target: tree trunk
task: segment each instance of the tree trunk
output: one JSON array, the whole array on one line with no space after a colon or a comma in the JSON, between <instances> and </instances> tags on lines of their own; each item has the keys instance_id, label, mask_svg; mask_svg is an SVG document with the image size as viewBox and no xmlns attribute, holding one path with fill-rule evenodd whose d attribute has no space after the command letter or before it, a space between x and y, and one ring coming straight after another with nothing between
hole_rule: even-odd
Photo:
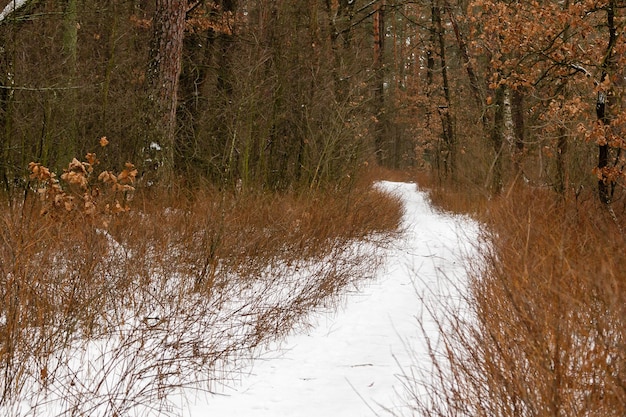
<instances>
[{"instance_id":1,"label":"tree trunk","mask_svg":"<svg viewBox=\"0 0 626 417\"><path fill-rule=\"evenodd\" d=\"M426 97L429 104L433 98L434 84L435 61L434 56L434 51L436 40L436 30L432 20L432 11L431 14L431 18L430 37L426 51ZM426 115L426 128L431 131L432 128L431 111L429 110ZM438 155L436 158L438 164L439 159Z\"/></svg>"},{"instance_id":2,"label":"tree trunk","mask_svg":"<svg viewBox=\"0 0 626 417\"><path fill-rule=\"evenodd\" d=\"M79 102L78 93L74 86L77 75L77 58L78 36L78 19L77 0L67 0L64 16L63 48L67 62L68 75L67 82L68 89L64 94L65 109L68 120L65 128L67 132L61 152L61 159L69 161L78 153L76 147L79 142L79 131L77 111L77 106Z\"/></svg>"},{"instance_id":3,"label":"tree trunk","mask_svg":"<svg viewBox=\"0 0 626 417\"><path fill-rule=\"evenodd\" d=\"M153 21L153 34L150 52L150 61L148 71L149 89L149 101L154 112L152 120L154 124L149 131L153 132L151 139L146 148L151 167L158 170L158 178L167 181L173 176L174 158L176 141L178 86L181 69L181 62L187 5L187 0L157 0Z\"/></svg>"},{"instance_id":4,"label":"tree trunk","mask_svg":"<svg viewBox=\"0 0 626 417\"><path fill-rule=\"evenodd\" d=\"M437 3L433 0L432 15L433 27L436 29L441 67L442 83L445 104L438 107L442 124L442 137L444 145L444 173L453 177L456 169L456 141L451 110L451 99L446 56L445 41L444 37L445 33L441 19L441 9Z\"/></svg>"},{"instance_id":5,"label":"tree trunk","mask_svg":"<svg viewBox=\"0 0 626 417\"><path fill-rule=\"evenodd\" d=\"M331 47L333 63L331 70L335 85L335 97L337 101L344 101L348 99L349 93L349 83L348 79L345 75L345 65L342 54L350 48L352 33L352 21L355 1L340 0L339 2L335 1L326 0L325 5L328 18L329 39ZM310 23L315 24L315 32L311 34L316 41L319 34L319 28L317 25L317 18ZM310 2L312 14L317 15L317 4ZM344 21L346 27L340 30L337 22ZM375 32L374 37L378 36L376 33L378 27L374 27Z\"/></svg>"},{"instance_id":6,"label":"tree trunk","mask_svg":"<svg viewBox=\"0 0 626 417\"><path fill-rule=\"evenodd\" d=\"M384 53L385 41L385 21L384 17L385 11L385 0L380 0L375 6L373 27L374 31L374 63L373 65L375 73L374 102L376 119L375 132L375 151L377 162L382 165L386 163L388 151L386 137L387 133L386 124L385 103Z\"/></svg>"},{"instance_id":7,"label":"tree trunk","mask_svg":"<svg viewBox=\"0 0 626 417\"><path fill-rule=\"evenodd\" d=\"M11 109L13 100L12 81L7 75L0 80L0 113L0 178L8 195L11 191L11 183L9 179L9 168L8 170L10 151L11 123ZM7 56L2 58L0 68L5 69L12 69L12 58ZM8 74L10 71L4 71L4 74Z\"/></svg>"},{"instance_id":8,"label":"tree trunk","mask_svg":"<svg viewBox=\"0 0 626 417\"><path fill-rule=\"evenodd\" d=\"M505 119L504 114L504 107L505 87L501 85L496 88L495 95L495 107L493 125L491 135L491 139L494 155L494 159L492 165L490 174L491 184L491 192L495 195L500 194L503 186L502 171L502 153L504 142L504 134L505 128L504 123Z\"/></svg>"},{"instance_id":9,"label":"tree trunk","mask_svg":"<svg viewBox=\"0 0 626 417\"><path fill-rule=\"evenodd\" d=\"M602 70L601 85L615 69L614 51L617 41L617 29L615 21L615 13L617 9L617 0L610 0L606 7L607 17L607 24L609 31L609 38L607 48L604 59L601 66ZM602 203L610 204L615 185L615 181L607 177L605 170L609 167L609 155L610 151L608 141L606 140L598 145L598 158L597 171L599 175L598 188L599 198ZM597 96L596 109L596 114L599 121L605 126L610 127L612 119L610 108L614 100L614 91L610 87L608 91L599 91Z\"/></svg>"},{"instance_id":10,"label":"tree trunk","mask_svg":"<svg viewBox=\"0 0 626 417\"><path fill-rule=\"evenodd\" d=\"M2 39L1 46L4 50L0 58L0 68L2 72L0 79L0 178L8 195L12 191L13 179L17 177L16 172L10 168L10 162L12 143L12 116L15 96L14 95L15 79L14 75L15 48L8 48L8 44L15 45L15 32L13 32L13 39ZM7 4L0 14L0 25L9 20L12 14L29 3L29 0L13 0Z\"/></svg>"},{"instance_id":11,"label":"tree trunk","mask_svg":"<svg viewBox=\"0 0 626 417\"><path fill-rule=\"evenodd\" d=\"M566 129L563 126L558 129L556 164L556 191L563 196L565 195L565 191L568 189L569 185L568 186L569 181L566 164L566 158L568 147L568 137Z\"/></svg>"},{"instance_id":12,"label":"tree trunk","mask_svg":"<svg viewBox=\"0 0 626 417\"><path fill-rule=\"evenodd\" d=\"M460 30L458 22L452 9L447 0L444 0L444 8L448 16L455 34L461 57L462 62L466 70L473 98L478 110L481 112L481 121L484 131L487 131L487 120L486 113L484 110L484 100L476 72L470 59L467 43Z\"/></svg>"},{"instance_id":13,"label":"tree trunk","mask_svg":"<svg viewBox=\"0 0 626 417\"><path fill-rule=\"evenodd\" d=\"M524 100L523 93L519 88L512 91L511 102L511 110L514 140L514 148L513 161L515 178L522 174L522 162L525 145Z\"/></svg>"}]
</instances>

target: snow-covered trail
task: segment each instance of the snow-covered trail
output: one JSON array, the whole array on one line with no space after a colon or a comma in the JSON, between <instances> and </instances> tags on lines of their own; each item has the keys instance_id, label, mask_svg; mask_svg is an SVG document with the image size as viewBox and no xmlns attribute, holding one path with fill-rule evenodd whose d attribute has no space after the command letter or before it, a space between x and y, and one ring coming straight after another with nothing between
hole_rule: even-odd
<instances>
[{"instance_id":1,"label":"snow-covered trail","mask_svg":"<svg viewBox=\"0 0 626 417\"><path fill-rule=\"evenodd\" d=\"M387 259L374 280L363 284L359 290L348 294L342 307L335 313L318 314L309 332L290 336L285 342L253 362L240 381L222 389L218 394L200 398L182 406L190 417L212 416L227 417L318 417L322 416L351 417L386 415L383 406L401 415L403 406L397 394L400 389L398 374L412 365L412 357L407 350L407 345L417 350L417 358L424 354L416 318L422 315L424 300L434 306L447 303L463 285L465 274L463 260L477 236L478 228L474 222L436 212L429 206L425 193L418 191L415 184L383 182L378 185L388 191L400 195L405 205L403 224L406 232L387 252Z\"/></svg>"}]
</instances>

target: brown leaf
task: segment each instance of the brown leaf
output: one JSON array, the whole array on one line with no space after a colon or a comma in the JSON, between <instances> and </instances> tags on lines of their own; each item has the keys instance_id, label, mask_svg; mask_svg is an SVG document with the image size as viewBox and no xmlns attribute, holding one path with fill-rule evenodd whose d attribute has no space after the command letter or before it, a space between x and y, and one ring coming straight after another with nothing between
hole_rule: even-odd
<instances>
[{"instance_id":1,"label":"brown leaf","mask_svg":"<svg viewBox=\"0 0 626 417\"><path fill-rule=\"evenodd\" d=\"M99 161L97 160L96 155L95 153L87 153L86 157L85 157L89 164L92 166L96 165Z\"/></svg>"}]
</instances>

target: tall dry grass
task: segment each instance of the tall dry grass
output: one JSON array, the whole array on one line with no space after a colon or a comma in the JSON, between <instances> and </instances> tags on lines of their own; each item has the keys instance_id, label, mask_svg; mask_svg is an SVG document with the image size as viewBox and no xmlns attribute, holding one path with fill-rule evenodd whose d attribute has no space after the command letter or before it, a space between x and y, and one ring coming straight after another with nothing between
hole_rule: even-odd
<instances>
[{"instance_id":1,"label":"tall dry grass","mask_svg":"<svg viewBox=\"0 0 626 417\"><path fill-rule=\"evenodd\" d=\"M446 416L622 416L626 414L626 256L626 237L620 229L626 224L626 215L620 203L615 204L616 220L596 199L595 194L581 194L565 199L547 190L518 187L505 195L491 200L461 197L455 192L437 191L437 201L445 207L452 207L477 214L484 226L484 232L469 274L469 289L465 300L466 310L448 309L445 319L437 318L442 329L441 346L430 346L432 371L426 384L419 382L407 372L405 381L414 415Z\"/></svg>"},{"instance_id":2,"label":"tall dry grass","mask_svg":"<svg viewBox=\"0 0 626 417\"><path fill-rule=\"evenodd\" d=\"M37 415L125 415L131 411L148 415L177 414L169 395L184 385L206 390L237 376L238 363L252 356L265 344L306 323L306 314L317 308L332 307L344 288L372 275L377 264L376 250L396 231L401 215L400 202L361 182L344 189L281 193L221 191L214 188L124 191L123 201L118 189L108 192L91 180L72 194L72 184L58 183L64 193L44 200L31 191L20 201L3 200L0 218L0 414L8 416Z\"/></svg>"}]
</instances>

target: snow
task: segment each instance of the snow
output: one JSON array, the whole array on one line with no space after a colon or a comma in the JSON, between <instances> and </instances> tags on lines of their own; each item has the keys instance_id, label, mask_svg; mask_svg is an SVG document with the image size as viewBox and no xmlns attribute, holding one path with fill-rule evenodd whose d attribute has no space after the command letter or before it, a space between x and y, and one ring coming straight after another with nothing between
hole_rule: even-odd
<instances>
[{"instance_id":1,"label":"snow","mask_svg":"<svg viewBox=\"0 0 626 417\"><path fill-rule=\"evenodd\" d=\"M17 10L24 6L28 1L29 0L11 0L0 13L0 22L4 21L7 17Z\"/></svg>"},{"instance_id":2,"label":"snow","mask_svg":"<svg viewBox=\"0 0 626 417\"><path fill-rule=\"evenodd\" d=\"M471 253L478 234L478 225L469 219L439 213L429 205L426 194L418 190L415 184L382 182L377 185L387 191L401 196L405 206L403 221L404 234L387 252L385 265L378 271L376 279L347 295L342 306L335 312L320 313L312 319L314 324L309 332L291 335L285 342L270 349L243 372L241 380L220 389L212 395L201 397L182 406L189 417L216 416L275 417L283 416L314 417L324 416L354 417L390 414L402 415L407 411L402 399L400 375L416 365L414 359L427 358L424 341L416 320L421 319L432 341L437 339L437 328L425 308L439 318L452 305L459 306L465 275L464 261Z\"/></svg>"},{"instance_id":3,"label":"snow","mask_svg":"<svg viewBox=\"0 0 626 417\"><path fill-rule=\"evenodd\" d=\"M346 256L346 261L362 259L360 252L376 250L385 259L381 266L364 272L364 278L356 287L348 290L338 307L312 313L308 319L309 327L295 329L284 341L266 346L264 351L254 350L255 360L231 362L225 357L224 374L230 378L218 386L209 374L195 387L167 390L167 401L151 404L161 391L157 380L175 387L177 372L204 372L203 364L178 370L182 362L174 359L181 355L195 357L195 349L211 349L216 352L227 351L229 346L221 346L224 332L237 332L226 341L250 338L247 310L260 311L272 310L273 306L288 306L292 299L306 293L308 287L307 274L325 275L327 267L323 259L308 265L281 266L277 271L290 279L272 279L272 267L263 273L267 276L243 291L259 294L251 306L234 300L229 304L204 305L201 299L191 305L169 304L160 309L150 305L150 298L128 313L114 332L94 339L79 339L53 355L47 369L55 370L54 379L34 375L23 389L26 397L0 410L0 414L16 416L89 415L151 416L178 415L188 417L283 417L348 417L386 415L408 415L409 411L402 397L402 373L428 375L428 356L419 322L423 327L430 343L436 345L438 328L431 316L443 319L450 306L462 308L465 283L465 260L471 258L479 231L476 223L466 218L442 213L432 208L425 193L411 183L379 182L378 187L401 198L405 208L400 237L385 249L362 244L332 257ZM171 277L158 292L163 297L177 300L179 277ZM103 231L113 252L125 250ZM207 381L212 392L206 393ZM171 344L171 337L181 342Z\"/></svg>"}]
</instances>

